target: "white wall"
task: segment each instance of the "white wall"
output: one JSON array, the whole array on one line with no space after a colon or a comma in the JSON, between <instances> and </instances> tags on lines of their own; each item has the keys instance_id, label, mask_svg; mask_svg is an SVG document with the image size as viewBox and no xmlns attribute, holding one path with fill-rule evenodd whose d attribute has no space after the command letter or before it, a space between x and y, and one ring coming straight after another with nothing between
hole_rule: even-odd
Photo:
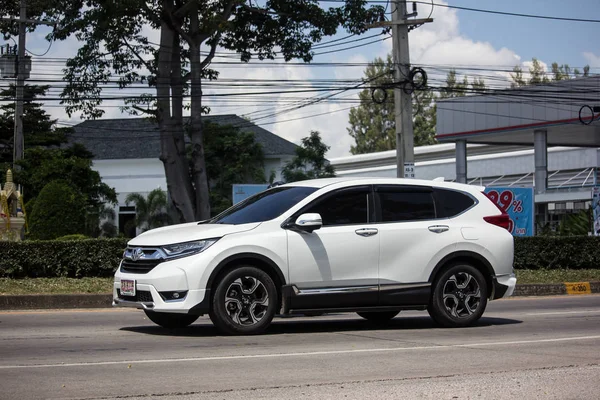
<instances>
[{"instance_id":1,"label":"white wall","mask_svg":"<svg viewBox=\"0 0 600 400\"><path fill-rule=\"evenodd\" d=\"M280 156L278 155L276 156L266 156L264 162L265 178L268 182L270 177L271 171L275 171L275 177L274 181L281 181L282 179L281 172L286 163L292 160L293 156L288 155L284 155Z\"/></svg>"},{"instance_id":2,"label":"white wall","mask_svg":"<svg viewBox=\"0 0 600 400\"><path fill-rule=\"evenodd\" d=\"M118 200L120 205L124 205L126 196L130 193L136 193L145 194L157 188L167 191L167 187L163 164L159 159L117 159L113 160L94 160L93 164L93 168L98 171L104 183L114 188L118 195Z\"/></svg>"},{"instance_id":3,"label":"white wall","mask_svg":"<svg viewBox=\"0 0 600 400\"><path fill-rule=\"evenodd\" d=\"M116 159L112 160L95 160L92 168L98 171L104 183L115 189L118 195L119 205L125 205L125 198L130 193L134 193L146 194L155 189L159 188L166 191L167 187L163 164L159 159ZM285 164L294 157L289 155L282 156L267 156L264 161L265 179L269 179L272 169L276 174L275 181L281 180L281 171Z\"/></svg>"}]
</instances>

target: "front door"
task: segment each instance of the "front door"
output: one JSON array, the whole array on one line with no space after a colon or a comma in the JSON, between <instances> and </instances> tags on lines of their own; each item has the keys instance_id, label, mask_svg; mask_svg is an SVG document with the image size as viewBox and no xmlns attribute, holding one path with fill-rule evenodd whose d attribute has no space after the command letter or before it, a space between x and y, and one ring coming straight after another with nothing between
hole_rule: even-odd
<instances>
[{"instance_id":1,"label":"front door","mask_svg":"<svg viewBox=\"0 0 600 400\"><path fill-rule=\"evenodd\" d=\"M292 298L292 309L336 308L371 306L377 305L378 285L379 239L378 230L372 225L374 210L370 185L337 190L326 194L303 209L300 213L319 213L323 221L322 228L311 233L299 232L288 230L288 249L290 282L297 288L297 295Z\"/></svg>"}]
</instances>

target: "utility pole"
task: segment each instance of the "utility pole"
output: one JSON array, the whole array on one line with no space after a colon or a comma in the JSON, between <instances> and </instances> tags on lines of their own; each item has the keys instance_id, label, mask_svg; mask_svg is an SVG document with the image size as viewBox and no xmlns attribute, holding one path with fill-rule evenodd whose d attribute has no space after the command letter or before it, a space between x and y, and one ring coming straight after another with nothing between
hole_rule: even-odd
<instances>
[{"instance_id":1,"label":"utility pole","mask_svg":"<svg viewBox=\"0 0 600 400\"><path fill-rule=\"evenodd\" d=\"M13 168L16 170L20 169L17 162L23 159L24 155L23 115L24 101L25 67L26 26L25 21L27 17L26 12L26 0L20 0L18 52L16 62L16 72L17 76L16 83L16 94L14 138L13 145Z\"/></svg>"},{"instance_id":2,"label":"utility pole","mask_svg":"<svg viewBox=\"0 0 600 400\"><path fill-rule=\"evenodd\" d=\"M370 25L369 28L388 26L392 25L392 33L393 47L392 54L395 67L395 82L401 82L408 81L411 69L408 34L411 29L428 22L433 22L432 18L422 19L408 19L417 16L416 3L413 3L413 13L407 14L407 0L397 0L392 2L394 8L391 22L384 21ZM414 139L412 113L412 90L405 91L403 85L397 84L394 90L394 99L397 163L397 178L415 178L414 165Z\"/></svg>"},{"instance_id":3,"label":"utility pole","mask_svg":"<svg viewBox=\"0 0 600 400\"><path fill-rule=\"evenodd\" d=\"M412 97L410 93L406 93L402 88L397 86L394 90L394 99L397 159L397 177L402 178L414 178L414 137L412 122ZM393 59L395 66L395 76L396 82L408 80L410 71L410 60L408 34L408 24L395 24L392 26L393 54ZM396 6L392 16L392 22L404 22L406 13L406 0L396 1Z\"/></svg>"},{"instance_id":4,"label":"utility pole","mask_svg":"<svg viewBox=\"0 0 600 400\"><path fill-rule=\"evenodd\" d=\"M18 36L18 46L15 64L16 81L15 106L15 118L13 152L13 168L17 170L21 167L17 166L17 161L22 160L24 155L23 113L24 105L24 92L25 80L29 78L31 67L31 60L25 55L26 49L26 24L47 25L51 26L56 24L48 21L27 19L27 11L26 0L20 0L20 9L19 18L0 18L0 20L9 21L16 21L19 23Z\"/></svg>"}]
</instances>

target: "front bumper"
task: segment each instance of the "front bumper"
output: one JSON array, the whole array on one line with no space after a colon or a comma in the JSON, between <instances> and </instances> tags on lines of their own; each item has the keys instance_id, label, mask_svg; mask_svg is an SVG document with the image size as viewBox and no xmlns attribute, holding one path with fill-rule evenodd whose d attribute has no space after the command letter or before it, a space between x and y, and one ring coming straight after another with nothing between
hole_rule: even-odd
<instances>
[{"instance_id":1,"label":"front bumper","mask_svg":"<svg viewBox=\"0 0 600 400\"><path fill-rule=\"evenodd\" d=\"M492 298L493 300L497 299L510 297L514 292L516 285L516 277L514 273L510 274L493 277L493 283L494 289Z\"/></svg>"},{"instance_id":2,"label":"front bumper","mask_svg":"<svg viewBox=\"0 0 600 400\"><path fill-rule=\"evenodd\" d=\"M189 286L186 271L173 265L161 265L148 272L143 274L123 272L120 267L115 274L113 288L113 299L112 306L117 307L126 307L158 312L180 313L201 315L208 312L209 290ZM130 280L135 282L136 296L125 296L120 294L121 280ZM176 291L180 297L175 299L170 295Z\"/></svg>"}]
</instances>

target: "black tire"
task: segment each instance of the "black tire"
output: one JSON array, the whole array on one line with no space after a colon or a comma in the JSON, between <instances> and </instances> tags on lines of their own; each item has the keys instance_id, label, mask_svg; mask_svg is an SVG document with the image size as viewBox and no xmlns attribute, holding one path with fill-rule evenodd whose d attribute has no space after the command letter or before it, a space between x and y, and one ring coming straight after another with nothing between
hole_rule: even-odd
<instances>
[{"instance_id":1,"label":"black tire","mask_svg":"<svg viewBox=\"0 0 600 400\"><path fill-rule=\"evenodd\" d=\"M245 334L246 335L262 333L270 324L277 310L278 302L278 296L276 287L270 276L260 269L250 266L240 266L226 274L218 283L214 292L210 309L209 315L214 325L223 333L235 335Z\"/></svg>"},{"instance_id":2,"label":"black tire","mask_svg":"<svg viewBox=\"0 0 600 400\"><path fill-rule=\"evenodd\" d=\"M379 312L358 312L357 314L363 318L372 322L377 322L379 323L388 321L392 319L400 313L400 311L381 311Z\"/></svg>"},{"instance_id":3,"label":"black tire","mask_svg":"<svg viewBox=\"0 0 600 400\"><path fill-rule=\"evenodd\" d=\"M427 310L436 323L444 327L452 328L469 326L479 320L486 308L488 292L485 278L479 270L465 262L451 266L439 274L434 283L431 301Z\"/></svg>"},{"instance_id":4,"label":"black tire","mask_svg":"<svg viewBox=\"0 0 600 400\"><path fill-rule=\"evenodd\" d=\"M144 310L145 314L151 321L160 326L164 328L171 329L175 329L184 328L190 325L197 320L199 316L186 314L173 313L153 312L155 311Z\"/></svg>"}]
</instances>

